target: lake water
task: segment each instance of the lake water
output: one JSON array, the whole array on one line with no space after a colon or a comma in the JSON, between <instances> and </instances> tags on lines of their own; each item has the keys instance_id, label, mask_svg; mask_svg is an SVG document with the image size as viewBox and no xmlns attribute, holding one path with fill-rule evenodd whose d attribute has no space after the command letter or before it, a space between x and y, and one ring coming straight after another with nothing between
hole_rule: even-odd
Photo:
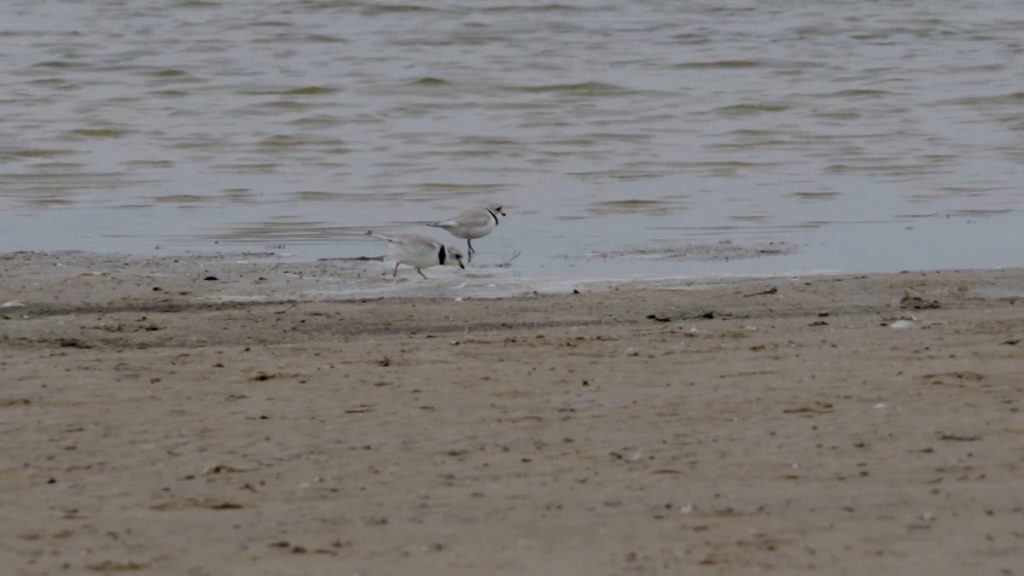
<instances>
[{"instance_id":1,"label":"lake water","mask_svg":"<svg viewBox=\"0 0 1024 576\"><path fill-rule=\"evenodd\" d=\"M142 253L202 251L272 252L293 259L376 255L383 248L361 234L367 229L447 234L420 224L487 201L504 202L510 215L494 233L476 243L479 264L502 262L521 251L512 268L525 275L616 276L933 268L1024 265L1024 1L775 1L421 0L7 0L0 5L0 228L4 250L78 249Z\"/></svg>"}]
</instances>

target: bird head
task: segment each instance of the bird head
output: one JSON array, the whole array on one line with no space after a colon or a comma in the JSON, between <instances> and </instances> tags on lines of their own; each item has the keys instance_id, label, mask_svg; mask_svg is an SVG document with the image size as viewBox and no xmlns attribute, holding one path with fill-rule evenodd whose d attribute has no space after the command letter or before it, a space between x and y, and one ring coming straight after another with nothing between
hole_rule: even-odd
<instances>
[{"instance_id":1,"label":"bird head","mask_svg":"<svg viewBox=\"0 0 1024 576\"><path fill-rule=\"evenodd\" d=\"M456 265L462 269L465 269L464 259L461 251L456 248L452 246L445 246L449 257L454 263Z\"/></svg>"}]
</instances>

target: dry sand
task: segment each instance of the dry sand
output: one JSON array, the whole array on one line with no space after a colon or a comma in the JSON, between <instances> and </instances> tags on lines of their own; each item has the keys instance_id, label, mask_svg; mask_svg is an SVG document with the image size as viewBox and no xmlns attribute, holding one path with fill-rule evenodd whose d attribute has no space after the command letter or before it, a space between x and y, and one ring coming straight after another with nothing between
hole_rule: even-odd
<instances>
[{"instance_id":1,"label":"dry sand","mask_svg":"<svg viewBox=\"0 0 1024 576\"><path fill-rule=\"evenodd\" d=\"M0 303L18 300L0 311L0 331L0 561L4 574L123 573L208 575L575 574L1024 574L1024 301L1024 270L967 271L621 285L581 293L456 301L453 276L394 284L444 298L340 299L346 281L382 286L379 269L320 264L239 263L217 258L150 259L64 254L13 254L0 257Z\"/></svg>"}]
</instances>

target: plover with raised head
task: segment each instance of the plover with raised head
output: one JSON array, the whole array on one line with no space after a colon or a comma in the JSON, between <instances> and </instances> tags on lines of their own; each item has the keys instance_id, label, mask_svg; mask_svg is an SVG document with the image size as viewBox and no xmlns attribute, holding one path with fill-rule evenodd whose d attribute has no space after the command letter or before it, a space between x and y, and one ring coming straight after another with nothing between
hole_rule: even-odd
<instances>
[{"instance_id":1,"label":"plover with raised head","mask_svg":"<svg viewBox=\"0 0 1024 576\"><path fill-rule=\"evenodd\" d=\"M503 217L507 216L502 205L493 203L480 207L467 209L461 212L451 219L429 223L426 225L445 229L453 235L467 241L468 251L468 262L471 262L475 250L472 244L472 239L478 239L488 235L499 225L499 215Z\"/></svg>"}]
</instances>

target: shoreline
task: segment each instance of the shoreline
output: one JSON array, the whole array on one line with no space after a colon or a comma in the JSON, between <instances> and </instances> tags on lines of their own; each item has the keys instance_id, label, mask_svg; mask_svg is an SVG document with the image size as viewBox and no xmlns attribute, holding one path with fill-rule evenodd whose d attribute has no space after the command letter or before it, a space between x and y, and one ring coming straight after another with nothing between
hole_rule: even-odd
<instances>
[{"instance_id":1,"label":"shoreline","mask_svg":"<svg viewBox=\"0 0 1024 576\"><path fill-rule=\"evenodd\" d=\"M20 251L0 254L2 301L19 300L23 294L36 295L40 280L61 285L76 281L75 297L94 305L103 299L98 292L114 294L115 299L163 303L182 302L217 304L390 299L505 299L532 296L627 290L698 290L719 285L821 278L850 278L862 276L892 276L941 273L954 274L1013 271L1024 267L960 268L928 270L864 271L835 269L783 270L767 273L705 273L701 274L586 277L529 277L507 267L488 266L459 270L449 267L427 268L430 277L423 281L411 269L403 266L397 279L391 278L391 268L378 258L327 258L314 261L293 261L272 253L181 254L164 256L80 251Z\"/></svg>"},{"instance_id":2,"label":"shoreline","mask_svg":"<svg viewBox=\"0 0 1024 576\"><path fill-rule=\"evenodd\" d=\"M0 556L19 575L61 572L180 574L434 573L481 574L761 573L946 574L1013 572L1024 559L1024 499L1018 490L1024 446L1019 375L1024 371L1024 268L685 281L494 298L474 297L458 276L440 276L423 297L386 296L338 298L348 281L386 287L391 278L326 263L230 263L223 259L20 253L0 256L1 432L8 441L0 471Z\"/></svg>"}]
</instances>

